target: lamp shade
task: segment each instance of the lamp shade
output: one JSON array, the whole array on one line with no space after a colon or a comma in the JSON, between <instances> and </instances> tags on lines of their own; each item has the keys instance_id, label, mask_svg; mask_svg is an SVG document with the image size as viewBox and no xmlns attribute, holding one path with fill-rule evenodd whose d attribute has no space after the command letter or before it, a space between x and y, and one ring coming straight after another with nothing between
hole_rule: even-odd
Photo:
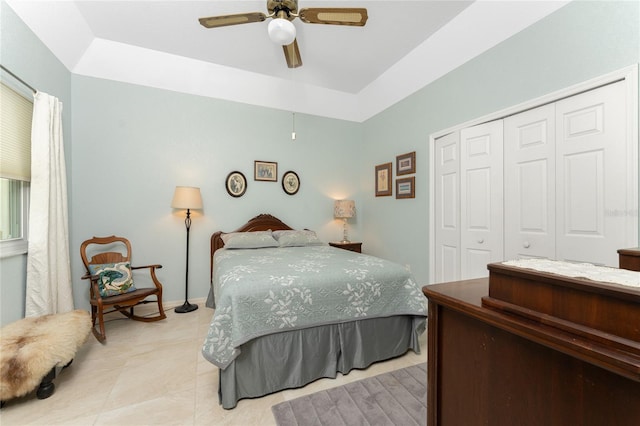
<instances>
[{"instance_id":1,"label":"lamp shade","mask_svg":"<svg viewBox=\"0 0 640 426\"><path fill-rule=\"evenodd\" d=\"M296 29L293 23L286 19L282 18L276 18L272 19L268 26L268 33L271 40L275 43L285 46L291 44L295 40L296 34Z\"/></svg>"},{"instance_id":2,"label":"lamp shade","mask_svg":"<svg viewBox=\"0 0 640 426\"><path fill-rule=\"evenodd\" d=\"M334 204L334 218L349 218L354 217L356 212L355 209L355 202L352 200L336 200Z\"/></svg>"},{"instance_id":3,"label":"lamp shade","mask_svg":"<svg viewBox=\"0 0 640 426\"><path fill-rule=\"evenodd\" d=\"M203 207L202 199L200 191L200 188L195 187L177 186L174 193L173 199L171 205L172 208L183 209L202 209Z\"/></svg>"}]
</instances>

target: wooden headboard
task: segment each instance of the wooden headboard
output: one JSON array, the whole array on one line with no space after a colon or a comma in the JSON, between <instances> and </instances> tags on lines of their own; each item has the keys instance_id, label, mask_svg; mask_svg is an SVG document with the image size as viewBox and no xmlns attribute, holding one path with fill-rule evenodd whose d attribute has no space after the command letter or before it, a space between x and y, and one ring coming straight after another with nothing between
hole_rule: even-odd
<instances>
[{"instance_id":1,"label":"wooden headboard","mask_svg":"<svg viewBox=\"0 0 640 426\"><path fill-rule=\"evenodd\" d=\"M237 229L230 232L248 232L272 230L291 230L293 229L274 216L267 214L261 214L251 219L246 223ZM218 231L211 235L210 250L210 280L212 283L213 275L213 257L216 251L225 246L221 236L226 233L222 231Z\"/></svg>"}]
</instances>

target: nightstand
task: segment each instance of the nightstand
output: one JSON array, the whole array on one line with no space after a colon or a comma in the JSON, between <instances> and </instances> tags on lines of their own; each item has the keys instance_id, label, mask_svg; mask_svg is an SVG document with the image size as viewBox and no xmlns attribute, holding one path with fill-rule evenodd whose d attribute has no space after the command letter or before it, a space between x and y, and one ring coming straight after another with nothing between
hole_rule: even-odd
<instances>
[{"instance_id":1,"label":"nightstand","mask_svg":"<svg viewBox=\"0 0 640 426\"><path fill-rule=\"evenodd\" d=\"M362 243L360 242L329 242L330 246L347 250L359 253L361 253L361 249Z\"/></svg>"}]
</instances>

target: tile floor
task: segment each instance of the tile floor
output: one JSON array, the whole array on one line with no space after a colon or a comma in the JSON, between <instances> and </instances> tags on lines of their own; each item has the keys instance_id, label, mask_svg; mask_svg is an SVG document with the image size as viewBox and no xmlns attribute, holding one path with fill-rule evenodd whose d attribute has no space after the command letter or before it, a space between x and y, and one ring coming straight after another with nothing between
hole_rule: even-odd
<instances>
[{"instance_id":1,"label":"tile floor","mask_svg":"<svg viewBox=\"0 0 640 426\"><path fill-rule=\"evenodd\" d=\"M56 390L52 397L39 401L34 393L22 398L9 400L0 412L1 426L24 425L225 425L275 425L270 407L280 402L342 384L426 361L426 333L421 336L422 355L411 352L393 360L375 364L364 370L353 370L347 375L340 375L335 379L321 379L302 388L283 391L260 398L241 400L235 409L225 410L218 404L217 393L218 369L203 358L200 351L213 311L204 306L203 300L191 301L199 304L199 310L186 314L176 314L170 306L166 308L167 320L151 323L132 322L117 314L110 314L116 319L107 323L107 343L102 345L91 335L79 352L70 367L62 371L55 380Z\"/></svg>"}]
</instances>

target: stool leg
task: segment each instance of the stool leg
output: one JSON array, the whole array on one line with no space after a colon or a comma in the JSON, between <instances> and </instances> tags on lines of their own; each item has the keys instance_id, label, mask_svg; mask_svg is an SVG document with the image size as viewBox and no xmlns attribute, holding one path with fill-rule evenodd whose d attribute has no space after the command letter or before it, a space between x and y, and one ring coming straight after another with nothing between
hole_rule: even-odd
<instances>
[{"instance_id":1,"label":"stool leg","mask_svg":"<svg viewBox=\"0 0 640 426\"><path fill-rule=\"evenodd\" d=\"M45 399L49 397L53 394L55 390L55 386L52 380L56 377L55 369L55 365L50 372L43 378L36 392L38 399Z\"/></svg>"}]
</instances>

